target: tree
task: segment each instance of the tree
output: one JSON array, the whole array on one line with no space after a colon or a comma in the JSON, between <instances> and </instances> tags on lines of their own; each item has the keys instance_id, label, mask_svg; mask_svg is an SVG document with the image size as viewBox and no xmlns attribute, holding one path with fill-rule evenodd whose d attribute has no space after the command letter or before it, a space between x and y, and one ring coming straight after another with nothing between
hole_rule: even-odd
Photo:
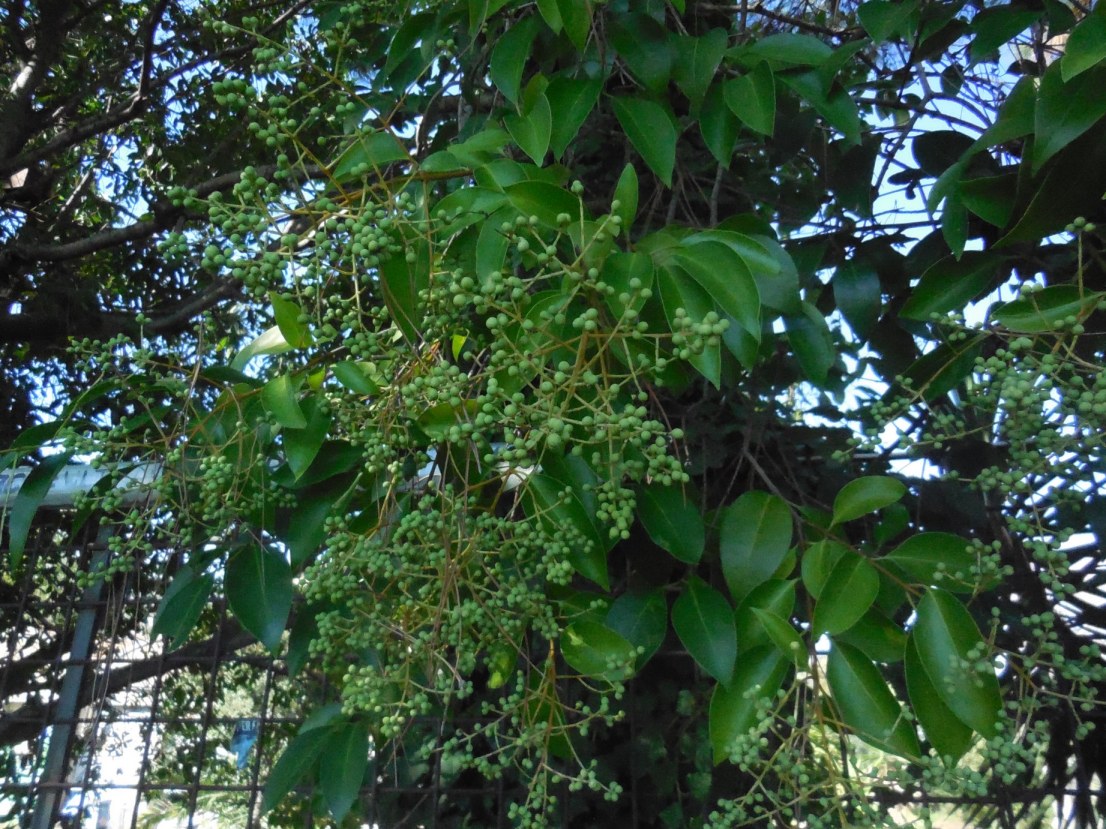
<instances>
[{"instance_id":1,"label":"tree","mask_svg":"<svg viewBox=\"0 0 1106 829\"><path fill-rule=\"evenodd\" d=\"M1053 804L1087 827L1102 817L1096 786L1106 760L1092 735L1103 688L1100 596L1103 272L1098 228L1106 184L1106 15L1078 5L872 2L853 5L472 0L420 4L320 3L284 13L238 7L221 23L204 7L131 4L118 25L145 45L122 59L73 23L50 41L11 9L13 76L39 79L8 94L23 135L0 154L26 175L5 198L18 207L53 145L72 154L52 186L73 194L95 146L126 148L110 200L79 196L6 220L5 268L21 297L11 309L10 400L26 403L17 384L56 365L58 415L19 439L16 453L48 439L108 470L89 503L126 528L112 566L178 554L154 630L179 646L199 624L205 601L226 602L245 631L332 689L341 704L297 735L272 772L268 804L311 777L340 821L368 774L369 746L520 787L510 816L521 825L887 825L906 823L944 804L1006 826ZM70 116L116 78L132 79L136 113L84 134ZM114 484L145 462L158 464L157 500L121 510ZM45 314L71 322L78 343L63 359L30 343ZM83 76L37 69L84 60L104 72Z\"/></svg>"}]
</instances>

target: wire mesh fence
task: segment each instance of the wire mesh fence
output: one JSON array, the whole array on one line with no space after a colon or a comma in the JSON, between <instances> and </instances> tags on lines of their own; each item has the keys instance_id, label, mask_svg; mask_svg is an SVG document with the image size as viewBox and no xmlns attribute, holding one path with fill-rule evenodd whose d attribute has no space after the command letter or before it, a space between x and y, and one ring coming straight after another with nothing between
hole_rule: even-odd
<instances>
[{"instance_id":1,"label":"wire mesh fence","mask_svg":"<svg viewBox=\"0 0 1106 829\"><path fill-rule=\"evenodd\" d=\"M50 827L125 829L331 825L324 801L312 787L301 788L270 811L262 801L266 779L278 756L312 711L331 701L325 681L308 670L293 672L284 658L274 658L232 620L223 601L210 603L190 640L174 650L150 633L158 605L182 558L174 551L153 551L143 559L112 561L110 529L87 528L73 535L71 510L39 511L19 569L0 571L0 829L46 829ZM505 826L511 792L475 777L452 775L433 760L406 753L399 743L375 752L355 809L342 826ZM440 721L414 723L421 745L443 727Z\"/></svg>"}]
</instances>

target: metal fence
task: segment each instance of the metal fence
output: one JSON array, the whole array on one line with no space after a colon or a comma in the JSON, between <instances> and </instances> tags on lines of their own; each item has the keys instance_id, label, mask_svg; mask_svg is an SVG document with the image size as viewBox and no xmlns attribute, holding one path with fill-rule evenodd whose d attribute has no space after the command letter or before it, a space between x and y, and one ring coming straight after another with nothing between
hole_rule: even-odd
<instances>
[{"instance_id":1,"label":"metal fence","mask_svg":"<svg viewBox=\"0 0 1106 829\"><path fill-rule=\"evenodd\" d=\"M138 561L111 564L110 531L89 527L71 538L72 510L53 508L39 511L19 570L0 568L0 829L46 829L59 826L104 829L171 829L187 827L331 826L324 804L310 788L298 791L269 814L262 814L262 793L268 771L305 716L328 696L325 683L308 672L292 677L283 659L273 658L229 617L223 602L206 609L197 636L172 652L149 635L159 599L180 562L174 551L156 552ZM374 756L355 813L342 826L505 826L510 792L480 780L444 779L441 769L391 748ZM108 576L90 581L86 573L107 566Z\"/></svg>"}]
</instances>

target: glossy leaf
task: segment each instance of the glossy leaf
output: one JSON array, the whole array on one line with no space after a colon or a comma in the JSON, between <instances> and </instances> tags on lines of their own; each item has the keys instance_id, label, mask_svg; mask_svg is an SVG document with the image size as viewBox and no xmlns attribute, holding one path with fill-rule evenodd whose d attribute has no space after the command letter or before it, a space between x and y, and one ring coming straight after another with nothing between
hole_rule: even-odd
<instances>
[{"instance_id":1,"label":"glossy leaf","mask_svg":"<svg viewBox=\"0 0 1106 829\"><path fill-rule=\"evenodd\" d=\"M566 662L582 675L614 681L625 680L632 675L637 654L636 648L622 636L602 623L584 619L571 624L560 636L561 652Z\"/></svg>"},{"instance_id":2,"label":"glossy leaf","mask_svg":"<svg viewBox=\"0 0 1106 829\"><path fill-rule=\"evenodd\" d=\"M946 257L928 268L923 274L917 286L913 288L907 301L900 311L900 317L928 321L933 314L943 314L949 311L962 310L966 305L993 285L1000 273L1005 257L989 252L970 251L963 254L960 258Z\"/></svg>"},{"instance_id":3,"label":"glossy leaf","mask_svg":"<svg viewBox=\"0 0 1106 829\"><path fill-rule=\"evenodd\" d=\"M999 306L993 313L994 319L1009 330L1024 333L1037 333L1058 330L1070 316L1080 320L1095 308L1105 294L1099 292L1087 294L1074 285L1053 285Z\"/></svg>"},{"instance_id":4,"label":"glossy leaf","mask_svg":"<svg viewBox=\"0 0 1106 829\"><path fill-rule=\"evenodd\" d=\"M901 705L894 697L876 666L860 651L842 642L835 642L828 656L826 674L834 703L841 715L842 721L861 739L882 750L908 758L920 758L921 749L917 736Z\"/></svg>"},{"instance_id":5,"label":"glossy leaf","mask_svg":"<svg viewBox=\"0 0 1106 829\"><path fill-rule=\"evenodd\" d=\"M263 812L270 811L297 785L314 769L324 749L330 740L331 732L323 728L314 728L301 732L290 742L274 765L264 788L261 807Z\"/></svg>"},{"instance_id":6,"label":"glossy leaf","mask_svg":"<svg viewBox=\"0 0 1106 829\"><path fill-rule=\"evenodd\" d=\"M844 557L856 554L852 550L840 542L830 539L823 539L808 546L801 559L801 576L804 585L813 598L819 599L823 588L831 572L838 562Z\"/></svg>"},{"instance_id":7,"label":"glossy leaf","mask_svg":"<svg viewBox=\"0 0 1106 829\"><path fill-rule=\"evenodd\" d=\"M678 560L691 564L697 563L702 556L705 540L705 531L701 512L696 504L688 498L688 493L679 485L664 486L655 482L644 487L638 495L638 515L650 537L656 544L669 552Z\"/></svg>"},{"instance_id":8,"label":"glossy leaf","mask_svg":"<svg viewBox=\"0 0 1106 829\"><path fill-rule=\"evenodd\" d=\"M673 605L671 614L673 627L680 640L699 666L721 683L728 683L732 675L737 651L733 611L722 594L694 575Z\"/></svg>"},{"instance_id":9,"label":"glossy leaf","mask_svg":"<svg viewBox=\"0 0 1106 829\"><path fill-rule=\"evenodd\" d=\"M215 581L211 575L198 575L188 566L178 572L159 603L151 633L152 637L165 636L168 641L168 650L176 650L186 641L207 604Z\"/></svg>"},{"instance_id":10,"label":"glossy leaf","mask_svg":"<svg viewBox=\"0 0 1106 829\"><path fill-rule=\"evenodd\" d=\"M795 582L791 580L771 579L755 587L739 604L735 613L735 623L739 653L760 645L767 644L769 640L767 633L759 622L755 611L763 611L784 619L789 619L795 607L796 597Z\"/></svg>"},{"instance_id":11,"label":"glossy leaf","mask_svg":"<svg viewBox=\"0 0 1106 829\"><path fill-rule=\"evenodd\" d=\"M274 653L278 650L292 602L293 595L291 570L284 558L255 544L251 544L232 553L227 562L225 573L225 589L230 608L242 626Z\"/></svg>"},{"instance_id":12,"label":"glossy leaf","mask_svg":"<svg viewBox=\"0 0 1106 829\"><path fill-rule=\"evenodd\" d=\"M578 51L584 51L591 28L593 0L557 0L558 8L564 31L572 43Z\"/></svg>"},{"instance_id":13,"label":"glossy leaf","mask_svg":"<svg viewBox=\"0 0 1106 829\"><path fill-rule=\"evenodd\" d=\"M1002 705L997 678L986 656L988 650L969 611L951 594L939 589L930 589L923 597L917 608L917 618L910 637L917 650L922 665L939 698L961 722L986 737L995 736Z\"/></svg>"},{"instance_id":14,"label":"glossy leaf","mask_svg":"<svg viewBox=\"0 0 1106 829\"><path fill-rule=\"evenodd\" d=\"M765 631L767 636L775 647L800 670L805 669L808 664L808 653L801 637L789 621L767 610L753 607L752 612L755 616Z\"/></svg>"},{"instance_id":15,"label":"glossy leaf","mask_svg":"<svg viewBox=\"0 0 1106 829\"><path fill-rule=\"evenodd\" d=\"M791 513L787 504L776 495L760 491L750 491L723 510L720 529L720 546L723 575L731 594L739 602L756 587L773 576L786 555L791 543L793 528Z\"/></svg>"},{"instance_id":16,"label":"glossy leaf","mask_svg":"<svg viewBox=\"0 0 1106 829\"><path fill-rule=\"evenodd\" d=\"M613 107L617 118L631 144L650 168L666 186L671 187L675 161L677 133L669 114L658 103L642 98L618 97L613 100Z\"/></svg>"},{"instance_id":17,"label":"glossy leaf","mask_svg":"<svg viewBox=\"0 0 1106 829\"><path fill-rule=\"evenodd\" d=\"M296 429L305 427L307 422L300 407L297 398L299 383L293 384L291 376L287 374L282 374L269 381L262 389L262 400L268 413L283 427Z\"/></svg>"},{"instance_id":18,"label":"glossy leaf","mask_svg":"<svg viewBox=\"0 0 1106 829\"><path fill-rule=\"evenodd\" d=\"M775 83L773 72L767 62L761 62L751 71L746 74L730 80L724 84L723 91L725 102L732 112L747 126L754 131L771 136L774 131L776 108Z\"/></svg>"},{"instance_id":19,"label":"glossy leaf","mask_svg":"<svg viewBox=\"0 0 1106 829\"><path fill-rule=\"evenodd\" d=\"M879 574L867 559L851 552L840 557L828 574L819 594L812 623L812 631L816 636L824 633L837 634L847 630L868 612L879 591Z\"/></svg>"},{"instance_id":20,"label":"glossy leaf","mask_svg":"<svg viewBox=\"0 0 1106 829\"><path fill-rule=\"evenodd\" d=\"M429 242L420 237L404 240L404 250L388 257L379 267L381 277L380 284L384 299L395 325L409 342L418 342L423 300L419 296L428 289L430 280L431 254Z\"/></svg>"},{"instance_id":21,"label":"glossy leaf","mask_svg":"<svg viewBox=\"0 0 1106 829\"><path fill-rule=\"evenodd\" d=\"M799 314L784 316L785 326L794 355L805 377L816 386L823 386L827 383L829 371L836 361L836 346L824 316L810 302L802 301Z\"/></svg>"},{"instance_id":22,"label":"glossy leaf","mask_svg":"<svg viewBox=\"0 0 1106 829\"><path fill-rule=\"evenodd\" d=\"M968 550L968 542L959 536L941 532L929 532L912 535L881 561L894 567L916 583L928 586L937 586L956 591L973 591L977 579L971 572L977 564L977 557Z\"/></svg>"},{"instance_id":23,"label":"glossy leaf","mask_svg":"<svg viewBox=\"0 0 1106 829\"><path fill-rule=\"evenodd\" d=\"M516 144L536 165L541 166L549 147L553 124L550 103L545 94L537 94L524 115L508 114L504 119L504 124Z\"/></svg>"},{"instance_id":24,"label":"glossy leaf","mask_svg":"<svg viewBox=\"0 0 1106 829\"><path fill-rule=\"evenodd\" d=\"M619 634L639 651L636 662L638 668L644 665L657 651L663 643L668 631L668 610L663 591L659 588L644 592L629 592L622 595L611 604L604 622L612 630Z\"/></svg>"},{"instance_id":25,"label":"glossy leaf","mask_svg":"<svg viewBox=\"0 0 1106 829\"><path fill-rule=\"evenodd\" d=\"M942 700L924 668L913 638L908 638L905 649L905 679L911 705L926 737L940 756L953 761L958 760L970 747L973 734L972 729L960 721Z\"/></svg>"},{"instance_id":26,"label":"glossy leaf","mask_svg":"<svg viewBox=\"0 0 1106 829\"><path fill-rule=\"evenodd\" d=\"M356 361L351 360L336 363L330 368L338 381L349 390L359 394L368 396L376 394L379 390L378 385L370 379L366 373Z\"/></svg>"},{"instance_id":27,"label":"glossy leaf","mask_svg":"<svg viewBox=\"0 0 1106 829\"><path fill-rule=\"evenodd\" d=\"M507 186L505 190L511 203L525 217L536 216L539 222L549 228L559 228L557 217L561 214L568 214L574 221L578 221L581 215L581 202L577 197L563 188L544 181L526 181Z\"/></svg>"},{"instance_id":28,"label":"glossy leaf","mask_svg":"<svg viewBox=\"0 0 1106 829\"><path fill-rule=\"evenodd\" d=\"M714 78L726 49L728 37L724 29L714 28L700 36L682 35L675 39L676 56L673 71L673 80L695 107L702 102L710 85Z\"/></svg>"},{"instance_id":29,"label":"glossy leaf","mask_svg":"<svg viewBox=\"0 0 1106 829\"><path fill-rule=\"evenodd\" d=\"M378 175L387 164L412 161L410 155L399 139L388 131L375 131L360 134L335 162L331 174L335 180L343 183L367 174Z\"/></svg>"},{"instance_id":30,"label":"glossy leaf","mask_svg":"<svg viewBox=\"0 0 1106 829\"><path fill-rule=\"evenodd\" d=\"M612 207L612 214L620 217L622 221L622 227L627 233L636 218L639 199L639 190L637 174L632 164L627 163L622 172L616 185L613 200L618 202L618 208Z\"/></svg>"},{"instance_id":31,"label":"glossy leaf","mask_svg":"<svg viewBox=\"0 0 1106 829\"><path fill-rule=\"evenodd\" d=\"M1052 64L1041 79L1035 116L1035 136L1030 157L1034 170L1039 170L1043 164L1088 130L1106 114L1106 65L1086 70L1067 82L1062 78L1063 60Z\"/></svg>"},{"instance_id":32,"label":"glossy leaf","mask_svg":"<svg viewBox=\"0 0 1106 829\"><path fill-rule=\"evenodd\" d=\"M726 168L730 165L739 128L738 120L725 103L722 83L715 83L708 90L699 118L699 127L704 143L717 161Z\"/></svg>"},{"instance_id":33,"label":"glossy leaf","mask_svg":"<svg viewBox=\"0 0 1106 829\"><path fill-rule=\"evenodd\" d=\"M804 34L782 33L759 38L744 51L746 56L788 64L817 66L833 55L832 49L816 37Z\"/></svg>"},{"instance_id":34,"label":"glossy leaf","mask_svg":"<svg viewBox=\"0 0 1106 829\"><path fill-rule=\"evenodd\" d=\"M602 85L598 80L575 79L561 76L553 79L545 91L552 117L551 132L549 145L557 159L561 158L596 105Z\"/></svg>"},{"instance_id":35,"label":"glossy leaf","mask_svg":"<svg viewBox=\"0 0 1106 829\"><path fill-rule=\"evenodd\" d=\"M530 515L539 515L543 524L555 537L563 535L565 528L570 527L582 536L583 544L571 546L569 553L569 561L580 574L607 589L609 585L606 556L607 546L578 497L562 483L546 475L536 474L527 480L524 496Z\"/></svg>"},{"instance_id":36,"label":"glossy leaf","mask_svg":"<svg viewBox=\"0 0 1106 829\"><path fill-rule=\"evenodd\" d=\"M729 247L720 242L706 241L696 244L684 245L675 252L675 260L709 295L725 313L734 318L743 328L758 340L760 335L760 300L756 283L745 261Z\"/></svg>"},{"instance_id":37,"label":"glossy leaf","mask_svg":"<svg viewBox=\"0 0 1106 829\"><path fill-rule=\"evenodd\" d=\"M627 253L618 251L608 256L601 271L602 280L613 289L613 293L608 294L606 298L608 306L616 319L621 319L628 309L639 312L646 301L640 292L647 289L651 290L654 282L654 269L652 257L642 252ZM639 287L634 288L632 284L635 280Z\"/></svg>"},{"instance_id":38,"label":"glossy leaf","mask_svg":"<svg viewBox=\"0 0 1106 829\"><path fill-rule=\"evenodd\" d=\"M1066 82L1106 60L1106 13L1096 5L1094 11L1085 18L1069 35L1060 62L1062 79Z\"/></svg>"},{"instance_id":39,"label":"glossy leaf","mask_svg":"<svg viewBox=\"0 0 1106 829\"><path fill-rule=\"evenodd\" d=\"M31 471L23 481L18 492L5 517L8 531L8 559L11 570L18 570L21 566L28 536L35 514L45 498L54 480L70 460L71 455L67 453L48 456Z\"/></svg>"},{"instance_id":40,"label":"glossy leaf","mask_svg":"<svg viewBox=\"0 0 1106 829\"><path fill-rule=\"evenodd\" d=\"M766 704L770 705L787 673L789 662L775 647L763 646L743 655L735 670L732 683L717 685L711 697L708 719L710 740L715 764L719 764L729 757L730 748L735 740L745 735L758 724L760 706Z\"/></svg>"},{"instance_id":41,"label":"glossy leaf","mask_svg":"<svg viewBox=\"0 0 1106 829\"><path fill-rule=\"evenodd\" d=\"M855 332L861 336L867 336L880 317L882 306L882 288L878 274L873 267L863 262L856 261L843 264L836 271L832 280L834 296L838 307Z\"/></svg>"},{"instance_id":42,"label":"glossy leaf","mask_svg":"<svg viewBox=\"0 0 1106 829\"><path fill-rule=\"evenodd\" d=\"M610 30L610 40L624 64L648 91L659 95L664 92L672 75L674 55L665 27L648 15L633 13L616 17Z\"/></svg>"},{"instance_id":43,"label":"glossy leaf","mask_svg":"<svg viewBox=\"0 0 1106 829\"><path fill-rule=\"evenodd\" d=\"M919 4L913 0L906 0L902 2L893 2L889 0L871 0L859 6L858 11L859 20L874 42L879 43L898 37L904 37L911 17L917 10Z\"/></svg>"},{"instance_id":44,"label":"glossy leaf","mask_svg":"<svg viewBox=\"0 0 1106 829\"><path fill-rule=\"evenodd\" d=\"M513 103L518 103L525 64L529 56L537 29L537 19L529 17L514 24L502 35L498 38L492 51L489 66L489 77L502 94Z\"/></svg>"},{"instance_id":45,"label":"glossy leaf","mask_svg":"<svg viewBox=\"0 0 1106 829\"><path fill-rule=\"evenodd\" d=\"M326 439L329 431L331 421L330 416L322 411L316 398L307 398L301 406L306 419L305 427L297 429L289 429L282 432L281 437L288 464L295 478L299 479L307 472Z\"/></svg>"},{"instance_id":46,"label":"glossy leaf","mask_svg":"<svg viewBox=\"0 0 1106 829\"><path fill-rule=\"evenodd\" d=\"M837 525L861 517L898 501L906 494L906 486L900 480L886 476L866 476L850 482L841 489L835 498L833 508L833 524Z\"/></svg>"},{"instance_id":47,"label":"glossy leaf","mask_svg":"<svg viewBox=\"0 0 1106 829\"><path fill-rule=\"evenodd\" d=\"M370 748L368 730L362 723L344 723L337 727L332 727L319 764L319 785L331 814L336 822L340 823L348 812L361 790L368 763Z\"/></svg>"},{"instance_id":48,"label":"glossy leaf","mask_svg":"<svg viewBox=\"0 0 1106 829\"><path fill-rule=\"evenodd\" d=\"M834 636L835 641L844 642L857 648L873 661L885 663L894 663L902 661L908 635L896 624L878 609L879 600L877 596L876 607L872 608L844 632Z\"/></svg>"},{"instance_id":49,"label":"glossy leaf","mask_svg":"<svg viewBox=\"0 0 1106 829\"><path fill-rule=\"evenodd\" d=\"M284 298L274 291L269 293L269 298L274 310L275 321L285 341L293 348L302 348L311 343L312 339L306 324L302 320L303 312L299 305L292 301Z\"/></svg>"},{"instance_id":50,"label":"glossy leaf","mask_svg":"<svg viewBox=\"0 0 1106 829\"><path fill-rule=\"evenodd\" d=\"M693 322L701 322L707 314L715 309L715 304L708 293L681 268L664 266L657 270L656 279L665 316L671 329L676 331L681 308ZM708 345L701 352L691 354L688 360L697 370L717 388L721 382L721 353L719 344Z\"/></svg>"}]
</instances>

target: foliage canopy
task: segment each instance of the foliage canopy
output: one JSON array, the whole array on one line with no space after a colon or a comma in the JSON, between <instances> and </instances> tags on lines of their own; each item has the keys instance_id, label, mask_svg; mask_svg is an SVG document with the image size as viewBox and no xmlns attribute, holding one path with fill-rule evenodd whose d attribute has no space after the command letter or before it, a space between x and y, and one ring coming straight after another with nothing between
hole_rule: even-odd
<instances>
[{"instance_id":1,"label":"foliage canopy","mask_svg":"<svg viewBox=\"0 0 1106 829\"><path fill-rule=\"evenodd\" d=\"M353 807L374 755L388 750L521 787L510 814L519 825L810 826L905 825L956 804L1006 826L1055 803L1091 827L1106 758L1091 731L1102 710L1101 584L1104 276L1099 221L1106 184L1106 12L1073 4L869 0L866 4L718 4L693 0L317 2L274 11L265 5L145 2L89 7L60 1L4 10L10 37L0 60L13 79L0 109L0 171L11 178L0 205L4 404L26 427L6 463L50 444L7 517L12 571L40 495L68 457L90 458L106 472L79 514L123 526L103 577L138 560L176 572L152 628L175 649L204 627L208 602L226 602L242 627L335 701L307 723L271 772L268 806L311 777L339 822ZM160 473L144 505L123 504L120 484L145 463Z\"/></svg>"}]
</instances>

